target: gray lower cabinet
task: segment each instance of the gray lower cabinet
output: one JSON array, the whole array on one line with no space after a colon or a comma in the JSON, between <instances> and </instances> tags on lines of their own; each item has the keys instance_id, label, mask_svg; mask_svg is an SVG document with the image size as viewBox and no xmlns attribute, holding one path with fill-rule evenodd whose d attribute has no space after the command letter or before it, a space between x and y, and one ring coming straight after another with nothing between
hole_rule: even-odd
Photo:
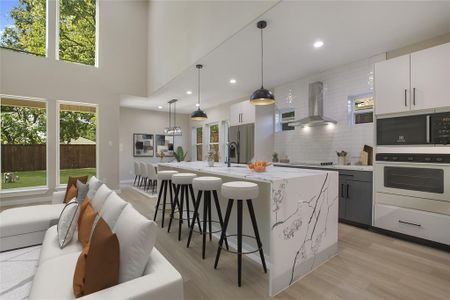
<instances>
[{"instance_id":1,"label":"gray lower cabinet","mask_svg":"<svg viewBox=\"0 0 450 300\"><path fill-rule=\"evenodd\" d=\"M349 171L340 171L339 180L339 219L353 222L365 225L372 225L372 172Z\"/></svg>"}]
</instances>

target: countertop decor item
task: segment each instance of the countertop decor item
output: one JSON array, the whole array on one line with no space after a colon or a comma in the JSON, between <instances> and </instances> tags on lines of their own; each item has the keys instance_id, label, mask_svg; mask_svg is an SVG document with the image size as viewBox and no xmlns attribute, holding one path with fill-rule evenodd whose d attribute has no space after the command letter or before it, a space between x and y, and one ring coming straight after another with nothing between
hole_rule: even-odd
<instances>
[{"instance_id":1,"label":"countertop decor item","mask_svg":"<svg viewBox=\"0 0 450 300\"><path fill-rule=\"evenodd\" d=\"M267 166L271 165L271 163L264 161L256 161L248 164L248 168L256 172L265 172Z\"/></svg>"},{"instance_id":2,"label":"countertop decor item","mask_svg":"<svg viewBox=\"0 0 450 300\"><path fill-rule=\"evenodd\" d=\"M347 163L347 155L348 153L346 151L342 150L340 152L336 151L338 158L338 164L341 165L346 165Z\"/></svg>"},{"instance_id":3,"label":"countertop decor item","mask_svg":"<svg viewBox=\"0 0 450 300\"><path fill-rule=\"evenodd\" d=\"M191 118L193 120L200 121L208 119L206 114L200 107L200 72L203 67L203 65L199 64L197 64L196 67L198 71L198 97L197 108L198 109L193 112L192 111Z\"/></svg>"},{"instance_id":4,"label":"countertop decor item","mask_svg":"<svg viewBox=\"0 0 450 300\"><path fill-rule=\"evenodd\" d=\"M209 150L208 152L207 159L208 165L209 167L213 167L214 165L216 154L217 153L213 150Z\"/></svg>"},{"instance_id":5,"label":"countertop decor item","mask_svg":"<svg viewBox=\"0 0 450 300\"><path fill-rule=\"evenodd\" d=\"M179 145L174 153L174 156L178 163L179 162L184 161L186 157L188 152L184 152L183 147L180 146Z\"/></svg>"},{"instance_id":6,"label":"countertop decor item","mask_svg":"<svg viewBox=\"0 0 450 300\"><path fill-rule=\"evenodd\" d=\"M279 162L278 153L274 152L272 156L272 162Z\"/></svg>"},{"instance_id":7,"label":"countertop decor item","mask_svg":"<svg viewBox=\"0 0 450 300\"><path fill-rule=\"evenodd\" d=\"M250 102L254 105L270 105L274 103L275 103L275 101L274 96L272 92L264 88L263 84L264 80L264 53L263 48L264 50L263 39L263 29L267 27L267 22L263 20L257 22L257 28L261 29L261 88L260 88L253 93L250 98Z\"/></svg>"}]
</instances>

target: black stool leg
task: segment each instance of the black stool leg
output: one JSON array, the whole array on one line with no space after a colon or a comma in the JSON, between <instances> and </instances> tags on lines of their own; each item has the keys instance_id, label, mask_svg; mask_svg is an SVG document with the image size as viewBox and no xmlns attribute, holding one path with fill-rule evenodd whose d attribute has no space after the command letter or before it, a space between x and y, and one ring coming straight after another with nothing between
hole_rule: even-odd
<instances>
[{"instance_id":1,"label":"black stool leg","mask_svg":"<svg viewBox=\"0 0 450 300\"><path fill-rule=\"evenodd\" d=\"M233 199L229 199L225 216L224 222L224 226L222 227L222 231L216 256L214 267L216 270L218 263L223 243L223 241L226 236L226 232L228 225L233 204L234 200Z\"/></svg>"},{"instance_id":2,"label":"black stool leg","mask_svg":"<svg viewBox=\"0 0 450 300\"><path fill-rule=\"evenodd\" d=\"M189 200L188 189L189 185L186 185L185 188L185 198L186 204L187 218L188 228L190 228L191 221L190 217L190 213Z\"/></svg>"},{"instance_id":3,"label":"black stool leg","mask_svg":"<svg viewBox=\"0 0 450 300\"><path fill-rule=\"evenodd\" d=\"M267 270L264 256L262 246L262 242L261 242L257 224L255 215L252 203L252 200L247 200L247 204L250 216L256 239L258 247L259 247L259 252L261 259L263 267L265 273L267 273Z\"/></svg>"},{"instance_id":4,"label":"black stool leg","mask_svg":"<svg viewBox=\"0 0 450 300\"><path fill-rule=\"evenodd\" d=\"M208 215L209 235L209 239L212 240L212 226L211 209L211 191L207 191L208 198L207 196L208 202Z\"/></svg>"},{"instance_id":5,"label":"black stool leg","mask_svg":"<svg viewBox=\"0 0 450 300\"><path fill-rule=\"evenodd\" d=\"M237 207L237 245L238 265L238 285L240 288L241 284L241 280L242 262L242 213L243 215L242 208L243 208L241 200L238 200Z\"/></svg>"},{"instance_id":6,"label":"black stool leg","mask_svg":"<svg viewBox=\"0 0 450 300\"><path fill-rule=\"evenodd\" d=\"M163 229L164 227L165 214L166 208L167 192L167 186L170 185L170 181L166 181L164 187L163 204L162 217L162 221L161 225ZM170 188L169 186L170 190L171 190L171 185Z\"/></svg>"},{"instance_id":7,"label":"black stool leg","mask_svg":"<svg viewBox=\"0 0 450 300\"><path fill-rule=\"evenodd\" d=\"M201 232L200 220L199 222L198 212L201 200L202 192L203 191L198 191L197 201L195 202L194 203L195 206L194 211L193 220L197 218L198 220L198 224ZM193 222L195 221L191 222L191 226L190 228L189 235L187 243L187 248L189 248L191 240L194 227L195 223ZM192 194L193 196L193 192L192 190Z\"/></svg>"},{"instance_id":8,"label":"black stool leg","mask_svg":"<svg viewBox=\"0 0 450 300\"><path fill-rule=\"evenodd\" d=\"M136 174L135 177L133 184L134 186L136 184L137 176Z\"/></svg>"},{"instance_id":9,"label":"black stool leg","mask_svg":"<svg viewBox=\"0 0 450 300\"><path fill-rule=\"evenodd\" d=\"M213 190L213 194L215 203L216 209L218 215L219 221L221 228L221 230L224 226L220 204L218 199L218 195L216 190ZM225 241L226 249L229 250L229 247L228 242L226 237L225 236Z\"/></svg>"},{"instance_id":10,"label":"black stool leg","mask_svg":"<svg viewBox=\"0 0 450 300\"><path fill-rule=\"evenodd\" d=\"M194 195L193 186L191 185L189 185L189 188L192 200L195 209L196 203L196 199ZM193 216L192 220L194 220L196 219L198 224L199 232L202 233L201 224L199 217L198 210L197 212L197 217ZM201 191L199 191L199 195L201 196ZM190 222L192 223L195 221Z\"/></svg>"},{"instance_id":11,"label":"black stool leg","mask_svg":"<svg viewBox=\"0 0 450 300\"><path fill-rule=\"evenodd\" d=\"M179 208L178 197L180 186L181 185L177 185L175 188L175 197L173 203L171 203L171 211L168 228L168 232L170 232L171 227L174 216L175 210L178 205Z\"/></svg>"},{"instance_id":12,"label":"black stool leg","mask_svg":"<svg viewBox=\"0 0 450 300\"><path fill-rule=\"evenodd\" d=\"M159 209L160 202L163 191L163 189L165 185L165 181L163 181L165 180L161 181L161 186L159 191L158 200L156 206L154 215L154 219L152 220L156 221L157 213Z\"/></svg>"},{"instance_id":13,"label":"black stool leg","mask_svg":"<svg viewBox=\"0 0 450 300\"><path fill-rule=\"evenodd\" d=\"M206 191L204 196L203 203L203 223L202 242L202 259L205 259L206 243L207 225L207 216L208 200L207 195L208 195Z\"/></svg>"},{"instance_id":14,"label":"black stool leg","mask_svg":"<svg viewBox=\"0 0 450 300\"><path fill-rule=\"evenodd\" d=\"M182 240L181 239L181 234L183 219L184 201L184 196L185 186L183 185L181 185L181 191L180 193L181 195L179 203L179 220L178 237L178 241Z\"/></svg>"}]
</instances>

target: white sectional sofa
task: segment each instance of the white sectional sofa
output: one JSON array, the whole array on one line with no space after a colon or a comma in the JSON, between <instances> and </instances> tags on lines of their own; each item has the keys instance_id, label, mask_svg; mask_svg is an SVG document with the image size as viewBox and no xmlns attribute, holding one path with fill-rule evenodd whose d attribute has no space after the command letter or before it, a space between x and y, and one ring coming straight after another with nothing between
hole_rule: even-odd
<instances>
[{"instance_id":1,"label":"white sectional sofa","mask_svg":"<svg viewBox=\"0 0 450 300\"><path fill-rule=\"evenodd\" d=\"M60 249L57 239L57 226L51 224L56 224L64 205L57 202L61 202L65 192L54 194L53 204L47 205L40 205L10 209L0 213L0 226L2 250L28 246L42 243L38 267L32 283L31 291L29 296L29 300L40 299L75 299L73 291L73 277L76 264L82 248L76 233L68 245ZM78 299L143 299L174 300L183 299L183 280L179 273L154 246L146 262L145 269L141 277L121 283L115 286L84 296ZM96 208L97 212L102 208ZM132 207L131 203L126 205ZM108 204L107 200L104 205Z\"/></svg>"}]
</instances>

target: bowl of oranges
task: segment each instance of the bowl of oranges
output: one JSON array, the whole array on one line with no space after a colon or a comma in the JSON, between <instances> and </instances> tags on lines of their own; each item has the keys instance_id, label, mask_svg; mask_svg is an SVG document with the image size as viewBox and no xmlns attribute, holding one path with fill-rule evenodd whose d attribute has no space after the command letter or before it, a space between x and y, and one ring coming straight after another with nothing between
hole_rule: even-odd
<instances>
[{"instance_id":1,"label":"bowl of oranges","mask_svg":"<svg viewBox=\"0 0 450 300\"><path fill-rule=\"evenodd\" d=\"M248 164L248 168L256 172L265 172L267 166L271 165L271 163L266 161L254 161L256 162L251 162Z\"/></svg>"}]
</instances>

